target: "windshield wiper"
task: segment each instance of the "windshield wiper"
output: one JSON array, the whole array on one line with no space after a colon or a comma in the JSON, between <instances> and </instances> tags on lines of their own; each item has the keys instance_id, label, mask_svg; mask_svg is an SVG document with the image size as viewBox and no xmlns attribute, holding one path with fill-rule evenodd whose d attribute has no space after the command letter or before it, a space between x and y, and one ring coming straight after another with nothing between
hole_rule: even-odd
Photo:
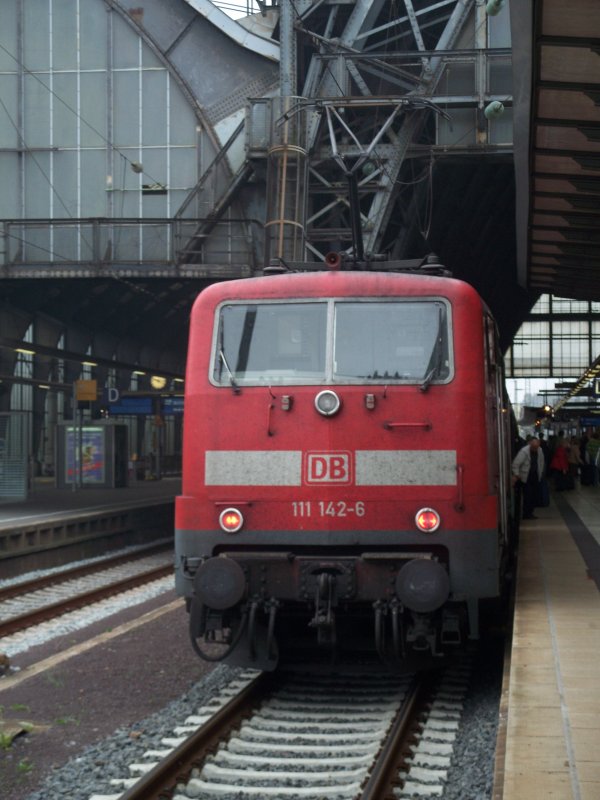
<instances>
[{"instance_id":1,"label":"windshield wiper","mask_svg":"<svg viewBox=\"0 0 600 800\"><path fill-rule=\"evenodd\" d=\"M439 306L438 311L438 328L435 341L430 360L435 357L434 364L425 377L423 382L420 386L420 391L425 392L433 380L439 373L441 368L442 354L443 350L442 346L443 322L443 310L442 306Z\"/></svg>"},{"instance_id":2,"label":"windshield wiper","mask_svg":"<svg viewBox=\"0 0 600 800\"><path fill-rule=\"evenodd\" d=\"M432 381L438 371L438 367L436 364L429 372L420 386L420 391L425 392L428 388Z\"/></svg>"},{"instance_id":3,"label":"windshield wiper","mask_svg":"<svg viewBox=\"0 0 600 800\"><path fill-rule=\"evenodd\" d=\"M230 384L233 390L234 394L240 394L240 389L230 368L224 353L222 349L219 349L219 357L224 365L229 377Z\"/></svg>"}]
</instances>

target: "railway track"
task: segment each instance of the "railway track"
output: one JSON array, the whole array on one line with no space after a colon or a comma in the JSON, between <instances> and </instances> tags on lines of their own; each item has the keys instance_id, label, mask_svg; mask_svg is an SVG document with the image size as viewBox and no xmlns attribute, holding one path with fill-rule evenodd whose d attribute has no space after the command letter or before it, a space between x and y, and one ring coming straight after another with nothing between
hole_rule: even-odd
<instances>
[{"instance_id":1,"label":"railway track","mask_svg":"<svg viewBox=\"0 0 600 800\"><path fill-rule=\"evenodd\" d=\"M139 550L134 554L121 555L63 570L29 580L0 587L0 638L5 637L54 618L167 576L173 572L172 549L162 544Z\"/></svg>"},{"instance_id":2,"label":"railway track","mask_svg":"<svg viewBox=\"0 0 600 800\"><path fill-rule=\"evenodd\" d=\"M389 800L421 794L440 795L458 725L467 679L464 670L426 676L395 676L378 673L332 675L259 673L243 675L240 680L176 728L173 736L162 741L161 749L147 751L142 762L131 764L129 777L110 781L114 793L93 794L88 800L192 800L221 800L234 797L238 800L297 800L321 800L325 797L359 800Z\"/></svg>"}]
</instances>

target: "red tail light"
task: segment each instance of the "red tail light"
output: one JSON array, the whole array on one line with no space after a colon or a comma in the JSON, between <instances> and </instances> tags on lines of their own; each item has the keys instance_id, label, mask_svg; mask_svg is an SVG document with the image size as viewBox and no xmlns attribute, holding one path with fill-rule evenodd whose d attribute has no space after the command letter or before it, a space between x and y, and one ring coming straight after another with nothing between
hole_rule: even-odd
<instances>
[{"instance_id":1,"label":"red tail light","mask_svg":"<svg viewBox=\"0 0 600 800\"><path fill-rule=\"evenodd\" d=\"M423 508L417 512L415 518L416 526L420 531L430 533L438 529L441 521L439 514L434 509L428 508Z\"/></svg>"},{"instance_id":2,"label":"red tail light","mask_svg":"<svg viewBox=\"0 0 600 800\"><path fill-rule=\"evenodd\" d=\"M219 519L219 523L223 531L227 533L236 533L242 528L244 521L243 515L236 508L227 508L221 512Z\"/></svg>"}]
</instances>

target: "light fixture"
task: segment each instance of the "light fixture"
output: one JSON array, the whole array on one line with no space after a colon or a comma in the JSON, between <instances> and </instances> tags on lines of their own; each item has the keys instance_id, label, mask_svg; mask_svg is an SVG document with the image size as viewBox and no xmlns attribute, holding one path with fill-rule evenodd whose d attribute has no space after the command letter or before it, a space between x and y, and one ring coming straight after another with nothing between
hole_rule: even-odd
<instances>
[{"instance_id":1,"label":"light fixture","mask_svg":"<svg viewBox=\"0 0 600 800\"><path fill-rule=\"evenodd\" d=\"M488 16L495 16L499 13L503 6L505 0L488 0L486 7L486 12Z\"/></svg>"},{"instance_id":2,"label":"light fixture","mask_svg":"<svg viewBox=\"0 0 600 800\"><path fill-rule=\"evenodd\" d=\"M335 392L331 390L323 390L316 395L314 403L317 411L324 416L333 416L339 411L341 404L341 400Z\"/></svg>"},{"instance_id":3,"label":"light fixture","mask_svg":"<svg viewBox=\"0 0 600 800\"><path fill-rule=\"evenodd\" d=\"M423 508L419 510L415 516L415 521L417 528L423 532L430 533L435 531L439 528L441 520L439 515L433 508Z\"/></svg>"},{"instance_id":4,"label":"light fixture","mask_svg":"<svg viewBox=\"0 0 600 800\"><path fill-rule=\"evenodd\" d=\"M133 374L140 376L142 376L146 375L146 372L139 370L133 370Z\"/></svg>"},{"instance_id":5,"label":"light fixture","mask_svg":"<svg viewBox=\"0 0 600 800\"><path fill-rule=\"evenodd\" d=\"M167 382L167 380L165 377L157 375L151 375L150 381L152 388L159 390L164 388Z\"/></svg>"},{"instance_id":6,"label":"light fixture","mask_svg":"<svg viewBox=\"0 0 600 800\"><path fill-rule=\"evenodd\" d=\"M488 120L495 119L503 115L505 108L501 101L496 100L491 102L485 107L484 111L484 115Z\"/></svg>"},{"instance_id":7,"label":"light fixture","mask_svg":"<svg viewBox=\"0 0 600 800\"><path fill-rule=\"evenodd\" d=\"M98 363L97 362L89 361L86 360L81 362L83 366L96 367L98 367Z\"/></svg>"},{"instance_id":8,"label":"light fixture","mask_svg":"<svg viewBox=\"0 0 600 800\"><path fill-rule=\"evenodd\" d=\"M372 161L368 160L361 167L363 175L366 177L368 177L374 173L377 169L377 167Z\"/></svg>"},{"instance_id":9,"label":"light fixture","mask_svg":"<svg viewBox=\"0 0 600 800\"><path fill-rule=\"evenodd\" d=\"M223 531L227 533L236 533L241 529L244 523L244 518L242 514L238 509L231 507L222 511L219 516L219 524Z\"/></svg>"},{"instance_id":10,"label":"light fixture","mask_svg":"<svg viewBox=\"0 0 600 800\"><path fill-rule=\"evenodd\" d=\"M19 348L15 348L15 352L28 355L34 355L36 354L34 350L18 347Z\"/></svg>"}]
</instances>

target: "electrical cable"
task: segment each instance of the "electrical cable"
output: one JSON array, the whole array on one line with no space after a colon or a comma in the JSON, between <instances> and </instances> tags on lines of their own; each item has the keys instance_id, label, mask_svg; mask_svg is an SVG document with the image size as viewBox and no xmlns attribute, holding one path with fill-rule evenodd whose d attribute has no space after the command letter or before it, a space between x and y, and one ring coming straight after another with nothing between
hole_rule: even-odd
<instances>
[{"instance_id":1,"label":"electrical cable","mask_svg":"<svg viewBox=\"0 0 600 800\"><path fill-rule=\"evenodd\" d=\"M50 179L26 142L23 135L16 124L2 99L0 97L0 106L3 108L10 123L13 127L23 148L31 158L38 168L47 182L50 188L70 218L74 217L62 198L55 188Z\"/></svg>"},{"instance_id":2,"label":"electrical cable","mask_svg":"<svg viewBox=\"0 0 600 800\"><path fill-rule=\"evenodd\" d=\"M44 83L35 73L30 70L12 53L0 42L0 50L4 51L23 71L27 75L31 77L35 80L48 92L67 108L71 113L94 133L112 150L116 151L133 169L139 167L138 162L135 162L128 158L123 151L106 138L104 134L97 129L89 122L54 90ZM142 169L141 174L145 175L151 182L157 184L162 183L160 181Z\"/></svg>"},{"instance_id":3,"label":"electrical cable","mask_svg":"<svg viewBox=\"0 0 600 800\"><path fill-rule=\"evenodd\" d=\"M109 140L74 109L52 89L47 86L37 75L26 68L5 46L0 43L0 48L18 65L22 68L25 73L33 78L60 102L84 124L104 141L107 146L119 154L130 167L134 164L119 148L111 144ZM27 145L21 132L11 116L5 104L0 97L0 104L4 110L8 119L15 130L23 148L35 163L70 219L74 219L71 212L31 150ZM74 263L73 260L25 239L9 234L9 238L16 239L22 243L37 248L53 257L57 257L68 263ZM133 291L155 297L153 293L119 276L110 275L111 279L128 286ZM144 175L154 183L160 183L148 173L143 171ZM82 236L82 240L92 252L92 245ZM123 212L124 195L123 191L122 206Z\"/></svg>"}]
</instances>

